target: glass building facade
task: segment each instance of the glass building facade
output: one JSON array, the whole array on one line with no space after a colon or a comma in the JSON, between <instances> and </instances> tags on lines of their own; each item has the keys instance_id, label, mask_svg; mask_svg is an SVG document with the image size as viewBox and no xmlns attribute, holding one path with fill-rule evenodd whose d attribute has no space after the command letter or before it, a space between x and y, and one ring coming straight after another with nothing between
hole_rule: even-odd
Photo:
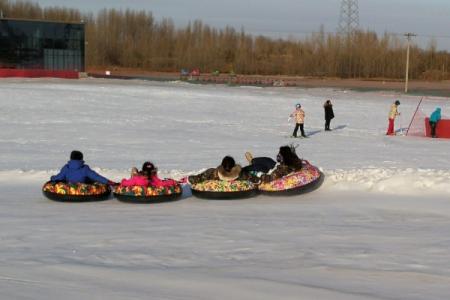
<instances>
[{"instance_id":1,"label":"glass building facade","mask_svg":"<svg viewBox=\"0 0 450 300\"><path fill-rule=\"evenodd\" d=\"M84 72L85 68L85 37L84 24L80 23L68 23L30 20L4 19L0 19L0 68L17 69L42 69L54 71L71 71Z\"/></svg>"}]
</instances>

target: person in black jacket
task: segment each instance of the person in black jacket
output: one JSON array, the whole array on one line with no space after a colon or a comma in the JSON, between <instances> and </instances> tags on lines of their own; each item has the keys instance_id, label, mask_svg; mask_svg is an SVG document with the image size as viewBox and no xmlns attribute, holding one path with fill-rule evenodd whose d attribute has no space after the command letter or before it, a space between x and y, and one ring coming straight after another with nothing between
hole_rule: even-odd
<instances>
[{"instance_id":1,"label":"person in black jacket","mask_svg":"<svg viewBox=\"0 0 450 300\"><path fill-rule=\"evenodd\" d=\"M295 147L291 146L281 146L279 152L277 156L277 162L280 164L277 164L276 168L270 171L270 174L263 174L261 178L262 182L269 182L274 180L279 179L294 172L300 171L303 166L303 161L298 156L295 151Z\"/></svg>"},{"instance_id":2,"label":"person in black jacket","mask_svg":"<svg viewBox=\"0 0 450 300\"><path fill-rule=\"evenodd\" d=\"M330 127L330 123L333 118L334 118L333 105L331 104L331 100L327 100L324 104L325 118L326 123L325 124L325 131L331 131Z\"/></svg>"},{"instance_id":3,"label":"person in black jacket","mask_svg":"<svg viewBox=\"0 0 450 300\"><path fill-rule=\"evenodd\" d=\"M246 160L248 161L249 165L243 168L242 167L242 172L250 173L252 174L256 174L260 173L265 174L267 173L276 166L276 161L269 157L253 157L253 156L250 152L246 152L245 155Z\"/></svg>"}]
</instances>

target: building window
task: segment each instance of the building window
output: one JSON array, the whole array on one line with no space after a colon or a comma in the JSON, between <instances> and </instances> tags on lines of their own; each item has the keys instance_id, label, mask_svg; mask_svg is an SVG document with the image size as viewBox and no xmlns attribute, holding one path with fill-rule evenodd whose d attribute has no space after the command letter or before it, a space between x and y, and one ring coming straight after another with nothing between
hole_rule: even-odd
<instances>
[{"instance_id":1,"label":"building window","mask_svg":"<svg viewBox=\"0 0 450 300\"><path fill-rule=\"evenodd\" d=\"M84 51L84 24L24 20L6 19L0 19L0 68L29 69L64 70L83 72L85 68L84 63L85 52Z\"/></svg>"}]
</instances>

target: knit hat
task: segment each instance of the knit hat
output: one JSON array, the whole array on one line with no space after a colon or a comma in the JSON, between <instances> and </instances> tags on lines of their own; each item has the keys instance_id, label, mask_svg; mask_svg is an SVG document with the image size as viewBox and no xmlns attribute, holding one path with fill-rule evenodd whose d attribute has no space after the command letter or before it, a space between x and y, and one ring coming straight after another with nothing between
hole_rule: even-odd
<instances>
[{"instance_id":1,"label":"knit hat","mask_svg":"<svg viewBox=\"0 0 450 300\"><path fill-rule=\"evenodd\" d=\"M299 103L297 103L296 106L296 108L301 108L301 104Z\"/></svg>"},{"instance_id":2,"label":"knit hat","mask_svg":"<svg viewBox=\"0 0 450 300\"><path fill-rule=\"evenodd\" d=\"M70 157L71 160L83 160L83 156L82 152L75 150L71 152Z\"/></svg>"}]
</instances>

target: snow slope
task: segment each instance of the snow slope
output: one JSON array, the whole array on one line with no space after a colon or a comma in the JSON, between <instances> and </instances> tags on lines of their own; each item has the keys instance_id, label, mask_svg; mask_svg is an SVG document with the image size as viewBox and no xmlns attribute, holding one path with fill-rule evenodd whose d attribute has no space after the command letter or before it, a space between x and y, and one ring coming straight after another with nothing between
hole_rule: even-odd
<instances>
[{"instance_id":1,"label":"snow slope","mask_svg":"<svg viewBox=\"0 0 450 300\"><path fill-rule=\"evenodd\" d=\"M325 89L298 89L210 86L155 82L100 80L11 80L0 81L2 96L0 103L0 191L0 299L246 299L447 299L450 294L449 240L450 220L450 163L448 157L449 141L418 138L384 136L390 102L400 98L402 115L396 125L406 127L420 98L386 94L379 92L365 93ZM178 178L218 164L223 156L229 154L244 164L244 151L251 150L255 155L274 156L279 146L293 142L299 144L298 153L320 167L327 176L323 188L313 193L295 198L269 198L264 196L237 202L199 200L190 196L187 188L181 201L150 206L122 204L113 199L101 203L79 204L61 204L48 201L40 193L41 184L65 162L71 149L84 151L86 162L115 181L127 176L130 168L150 159L154 161L164 175ZM288 139L293 126L286 119L297 102L301 102L307 114L306 129L310 139ZM323 101L332 98L336 116L332 123L333 133L323 132ZM425 102L424 110L428 114L438 105L448 112L450 106L446 99L435 98Z\"/></svg>"}]
</instances>

